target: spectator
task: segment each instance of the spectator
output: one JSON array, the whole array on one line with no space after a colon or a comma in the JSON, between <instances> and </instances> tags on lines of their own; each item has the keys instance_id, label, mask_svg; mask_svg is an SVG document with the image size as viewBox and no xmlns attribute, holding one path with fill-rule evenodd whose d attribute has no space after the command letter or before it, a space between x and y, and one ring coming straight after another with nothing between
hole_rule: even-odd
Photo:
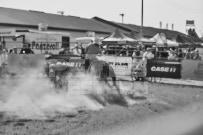
<instances>
[{"instance_id":1,"label":"spectator","mask_svg":"<svg viewBox=\"0 0 203 135\"><path fill-rule=\"evenodd\" d=\"M182 49L178 49L177 56L179 58L183 58L184 56L184 55L182 51Z\"/></svg>"},{"instance_id":2,"label":"spectator","mask_svg":"<svg viewBox=\"0 0 203 135\"><path fill-rule=\"evenodd\" d=\"M28 44L25 44L23 48L21 49L20 54L34 54L34 53L28 46Z\"/></svg>"},{"instance_id":3,"label":"spectator","mask_svg":"<svg viewBox=\"0 0 203 135\"><path fill-rule=\"evenodd\" d=\"M17 49L14 45L13 49L11 49L9 53L16 54L17 54Z\"/></svg>"},{"instance_id":4,"label":"spectator","mask_svg":"<svg viewBox=\"0 0 203 135\"><path fill-rule=\"evenodd\" d=\"M185 55L186 59L191 59L191 49L189 47L188 50L186 52L186 57Z\"/></svg>"},{"instance_id":5,"label":"spectator","mask_svg":"<svg viewBox=\"0 0 203 135\"><path fill-rule=\"evenodd\" d=\"M177 58L177 56L175 52L174 51L170 51L169 54L168 59L171 60L176 60Z\"/></svg>"},{"instance_id":6,"label":"spectator","mask_svg":"<svg viewBox=\"0 0 203 135\"><path fill-rule=\"evenodd\" d=\"M160 59L161 58L167 59L169 55L170 50L169 52L166 48L163 48L159 55L160 55Z\"/></svg>"},{"instance_id":7,"label":"spectator","mask_svg":"<svg viewBox=\"0 0 203 135\"><path fill-rule=\"evenodd\" d=\"M197 50L195 50L193 58L195 60L201 60L201 58L199 54L199 51Z\"/></svg>"},{"instance_id":8,"label":"spectator","mask_svg":"<svg viewBox=\"0 0 203 135\"><path fill-rule=\"evenodd\" d=\"M151 48L147 48L143 55L143 60L150 59L154 58L154 54L152 53L152 49Z\"/></svg>"},{"instance_id":9,"label":"spectator","mask_svg":"<svg viewBox=\"0 0 203 135\"><path fill-rule=\"evenodd\" d=\"M142 47L140 46L138 46L133 52L132 56L135 57L135 56L138 57L142 57L143 55Z\"/></svg>"},{"instance_id":10,"label":"spectator","mask_svg":"<svg viewBox=\"0 0 203 135\"><path fill-rule=\"evenodd\" d=\"M196 48L192 48L191 51L191 59L195 59L194 56L195 58Z\"/></svg>"},{"instance_id":11,"label":"spectator","mask_svg":"<svg viewBox=\"0 0 203 135\"><path fill-rule=\"evenodd\" d=\"M84 47L83 49L82 44L77 44L72 48L71 52L72 51L74 55L82 56L83 55L84 57L85 52Z\"/></svg>"}]
</instances>

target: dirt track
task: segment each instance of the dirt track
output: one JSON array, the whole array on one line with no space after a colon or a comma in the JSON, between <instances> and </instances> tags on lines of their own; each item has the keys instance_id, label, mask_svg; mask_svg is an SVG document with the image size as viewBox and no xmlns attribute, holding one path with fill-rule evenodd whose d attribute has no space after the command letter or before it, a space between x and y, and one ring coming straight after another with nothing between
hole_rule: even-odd
<instances>
[{"instance_id":1,"label":"dirt track","mask_svg":"<svg viewBox=\"0 0 203 135\"><path fill-rule=\"evenodd\" d=\"M162 118L166 118L170 119L175 117L176 119L183 114L187 114L184 116L193 116L195 114L202 113L203 107L202 105L203 101L203 89L194 87L185 87L172 85L162 84L149 84L149 93L146 100L137 99L137 103L128 107L116 104L112 104L99 111L82 111L75 116L68 115L61 113L54 117L44 120L19 119L12 117L8 116L8 114L2 113L0 115L0 134L20 134L18 135L26 134L30 135L43 134L54 134L58 135L63 134L71 135L88 134L134 134L134 129L138 129L140 132L140 134L153 134L154 127L150 125L154 124L158 126L165 124L167 124L162 121L170 121L172 126L175 123L179 126L175 119L172 121ZM144 132L142 131L146 126L149 132ZM178 124L183 124L186 121L182 121ZM160 134L162 134L161 129L157 129L158 131L160 130ZM187 119L187 117L183 117L182 119ZM171 117L170 114L174 114ZM197 118L199 115L195 115ZM199 120L203 120L201 117ZM168 130L170 127L168 124Z\"/></svg>"}]
</instances>

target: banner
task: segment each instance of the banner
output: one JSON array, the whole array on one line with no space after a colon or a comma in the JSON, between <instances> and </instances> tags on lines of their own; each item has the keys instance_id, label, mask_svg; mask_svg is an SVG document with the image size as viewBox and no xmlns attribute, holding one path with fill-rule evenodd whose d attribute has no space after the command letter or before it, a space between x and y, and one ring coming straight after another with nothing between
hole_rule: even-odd
<instances>
[{"instance_id":1,"label":"banner","mask_svg":"<svg viewBox=\"0 0 203 135\"><path fill-rule=\"evenodd\" d=\"M177 78L175 79L181 78L181 63L180 61L176 61L160 60L147 60L147 77L152 77L169 78Z\"/></svg>"},{"instance_id":2,"label":"banner","mask_svg":"<svg viewBox=\"0 0 203 135\"><path fill-rule=\"evenodd\" d=\"M203 61L199 60L183 60L182 63L182 78L185 79L190 79L203 81Z\"/></svg>"},{"instance_id":3,"label":"banner","mask_svg":"<svg viewBox=\"0 0 203 135\"><path fill-rule=\"evenodd\" d=\"M102 60L103 60L109 63L109 64L114 70L116 74L116 75L121 76L130 76L131 74L131 68L132 68L134 64L133 65L133 61L131 57L115 56L99 56L101 57L97 59Z\"/></svg>"},{"instance_id":4,"label":"banner","mask_svg":"<svg viewBox=\"0 0 203 135\"><path fill-rule=\"evenodd\" d=\"M26 33L25 35L25 39L26 43L29 43L29 47L32 49L41 50L59 50L61 48L61 44L58 44L61 42L62 36L60 35L54 34L38 33Z\"/></svg>"},{"instance_id":5,"label":"banner","mask_svg":"<svg viewBox=\"0 0 203 135\"><path fill-rule=\"evenodd\" d=\"M186 20L186 26L194 26L195 24L194 25L194 20Z\"/></svg>"},{"instance_id":6,"label":"banner","mask_svg":"<svg viewBox=\"0 0 203 135\"><path fill-rule=\"evenodd\" d=\"M0 29L0 37L13 36L15 36L15 29Z\"/></svg>"}]
</instances>

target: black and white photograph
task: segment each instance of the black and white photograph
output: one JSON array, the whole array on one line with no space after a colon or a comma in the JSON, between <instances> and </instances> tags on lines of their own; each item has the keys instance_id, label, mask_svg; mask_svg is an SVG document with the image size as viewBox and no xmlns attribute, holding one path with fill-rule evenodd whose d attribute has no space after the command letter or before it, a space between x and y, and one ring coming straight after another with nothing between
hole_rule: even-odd
<instances>
[{"instance_id":1,"label":"black and white photograph","mask_svg":"<svg viewBox=\"0 0 203 135\"><path fill-rule=\"evenodd\" d=\"M0 135L203 135L203 0L0 0Z\"/></svg>"}]
</instances>

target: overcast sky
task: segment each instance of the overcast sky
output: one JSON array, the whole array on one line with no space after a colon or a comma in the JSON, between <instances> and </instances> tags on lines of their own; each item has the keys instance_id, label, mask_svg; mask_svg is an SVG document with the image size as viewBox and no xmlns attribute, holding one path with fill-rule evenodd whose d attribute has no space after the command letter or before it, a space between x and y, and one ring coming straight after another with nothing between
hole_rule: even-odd
<instances>
[{"instance_id":1,"label":"overcast sky","mask_svg":"<svg viewBox=\"0 0 203 135\"><path fill-rule=\"evenodd\" d=\"M119 14L124 13L124 23L128 23L132 24L141 25L141 0L0 0L0 6L5 7L28 10L33 10L42 11L48 13L57 13L57 11L64 11L64 15L69 15L76 16L84 18L91 18L95 16L112 21L118 22L122 22L122 18ZM159 27L159 22L162 21L162 27L166 28L166 22L170 30L171 28L171 24L174 23L174 29L181 32L185 33L186 29L185 24L186 26L186 20L194 20L195 22L196 30L199 36L203 36L201 33L203 33L203 0L144 0L144 26Z\"/></svg>"}]
</instances>

